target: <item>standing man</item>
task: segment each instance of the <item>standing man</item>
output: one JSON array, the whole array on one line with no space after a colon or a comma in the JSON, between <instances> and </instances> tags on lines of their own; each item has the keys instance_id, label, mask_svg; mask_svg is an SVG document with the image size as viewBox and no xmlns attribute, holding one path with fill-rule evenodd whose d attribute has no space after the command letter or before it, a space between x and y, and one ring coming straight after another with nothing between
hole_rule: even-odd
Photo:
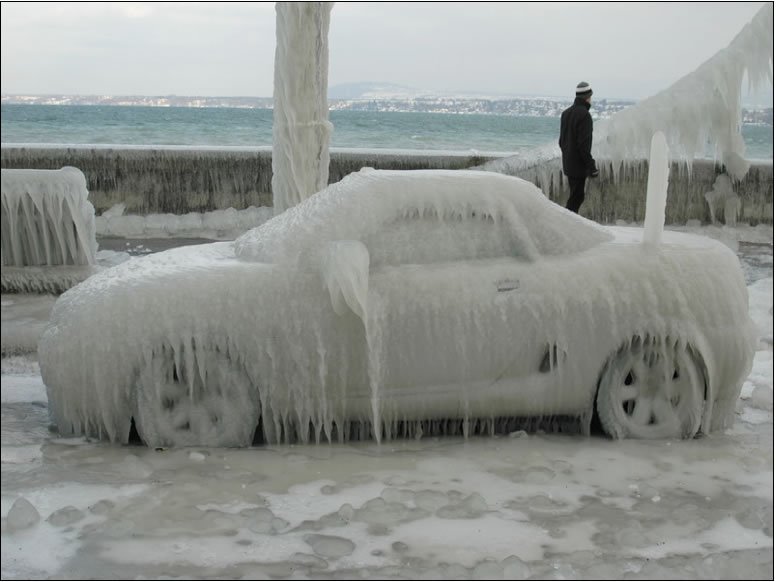
<instances>
[{"instance_id":1,"label":"standing man","mask_svg":"<svg viewBox=\"0 0 776 582\"><path fill-rule=\"evenodd\" d=\"M593 130L593 122L589 111L593 92L591 86L586 82L580 82L576 88L576 97L573 104L562 113L561 121L559 145L562 151L563 172L568 178L570 193L566 208L577 214L585 196L585 182L587 177L597 177L599 173L591 153Z\"/></svg>"}]
</instances>

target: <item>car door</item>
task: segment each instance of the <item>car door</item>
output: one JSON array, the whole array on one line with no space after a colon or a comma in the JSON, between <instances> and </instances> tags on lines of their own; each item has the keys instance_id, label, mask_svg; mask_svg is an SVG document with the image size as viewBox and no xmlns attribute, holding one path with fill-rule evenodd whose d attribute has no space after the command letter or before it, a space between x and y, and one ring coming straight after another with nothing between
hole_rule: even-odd
<instances>
[{"instance_id":1,"label":"car door","mask_svg":"<svg viewBox=\"0 0 776 582\"><path fill-rule=\"evenodd\" d=\"M466 415L483 394L507 383L514 386L521 376L533 374L538 370L543 355L537 332L541 324L529 306L537 299L523 295L523 284L530 277L536 256L530 241L514 221L479 216L450 218L406 216L364 240L371 257L366 335L368 344L370 388L373 404L404 418L455 415ZM493 401L499 406L503 399L497 398Z\"/></svg>"}]
</instances>

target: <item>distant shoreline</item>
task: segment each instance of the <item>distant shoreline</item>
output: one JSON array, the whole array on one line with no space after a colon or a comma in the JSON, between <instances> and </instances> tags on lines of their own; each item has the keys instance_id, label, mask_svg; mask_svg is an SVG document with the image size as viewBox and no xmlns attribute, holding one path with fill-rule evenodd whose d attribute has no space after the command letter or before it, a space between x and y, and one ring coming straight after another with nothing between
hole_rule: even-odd
<instances>
[{"instance_id":1,"label":"distant shoreline","mask_svg":"<svg viewBox=\"0 0 776 582\"><path fill-rule=\"evenodd\" d=\"M571 100L552 97L501 99L429 97L413 99L369 98L349 99L329 99L329 112L392 113L405 113L500 116L505 117L529 117L557 119ZM274 103L271 98L208 98L186 97L114 97L23 96L3 95L0 99L1 106L99 107L204 110L226 109L272 111ZM631 100L602 98L594 101L591 111L595 119L605 119L637 103ZM773 107L742 106L742 125L773 127Z\"/></svg>"}]
</instances>

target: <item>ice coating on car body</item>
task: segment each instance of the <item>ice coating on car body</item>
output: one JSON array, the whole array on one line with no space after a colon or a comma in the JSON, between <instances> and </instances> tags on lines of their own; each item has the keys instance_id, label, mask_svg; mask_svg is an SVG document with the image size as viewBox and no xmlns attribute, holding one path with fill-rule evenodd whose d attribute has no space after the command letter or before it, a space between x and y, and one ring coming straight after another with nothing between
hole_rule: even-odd
<instances>
[{"instance_id":1,"label":"ice coating on car body","mask_svg":"<svg viewBox=\"0 0 776 582\"><path fill-rule=\"evenodd\" d=\"M697 236L666 232L658 248L642 246L642 229L598 226L548 201L535 186L521 179L481 172L432 171L400 172L365 170L333 185L235 241L175 249L123 263L94 276L59 298L39 347L41 370L55 422L63 434L93 434L126 443L133 416L148 445L249 446L256 425L267 442L339 440L498 430L522 418L578 418L583 432L589 424L602 368L622 350L646 346L663 354L692 353L704 382L703 432L726 426L752 361L754 336L745 284L736 256L722 244ZM368 264L367 286L350 280L353 303L336 313L324 259L335 241L358 241L344 247L369 251L337 254L343 276L362 277ZM363 320L352 305L366 305Z\"/></svg>"}]
</instances>

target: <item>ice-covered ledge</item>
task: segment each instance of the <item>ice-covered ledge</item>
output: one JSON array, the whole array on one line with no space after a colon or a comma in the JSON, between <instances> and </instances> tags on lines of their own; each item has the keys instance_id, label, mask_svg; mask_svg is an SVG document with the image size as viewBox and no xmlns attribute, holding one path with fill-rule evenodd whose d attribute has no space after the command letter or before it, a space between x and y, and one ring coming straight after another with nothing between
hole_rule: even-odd
<instances>
[{"instance_id":1,"label":"ice-covered ledge","mask_svg":"<svg viewBox=\"0 0 776 582\"><path fill-rule=\"evenodd\" d=\"M125 204L126 214L183 214L233 208L238 210L271 205L271 147L211 147L54 145L50 146L11 144L0 148L0 165L4 168L57 168L67 165L79 167L86 175L91 201L99 214L118 204ZM329 181L334 182L364 166L382 169L461 169L477 166L507 156L499 153L408 150L352 149L332 149ZM602 223L643 221L646 187L646 162L633 164L617 178L608 172L591 184L582 212L586 216ZM689 176L682 164L672 164L666 215L668 224L685 224L690 220L713 223L705 194L711 191L722 168L710 160L696 160ZM743 180L734 186L741 203L738 219L739 224L773 224L773 161L752 161L752 167ZM549 164L516 174L540 184L551 199L563 202L567 194L559 179L559 172ZM723 219L721 206L717 221Z\"/></svg>"}]
</instances>

